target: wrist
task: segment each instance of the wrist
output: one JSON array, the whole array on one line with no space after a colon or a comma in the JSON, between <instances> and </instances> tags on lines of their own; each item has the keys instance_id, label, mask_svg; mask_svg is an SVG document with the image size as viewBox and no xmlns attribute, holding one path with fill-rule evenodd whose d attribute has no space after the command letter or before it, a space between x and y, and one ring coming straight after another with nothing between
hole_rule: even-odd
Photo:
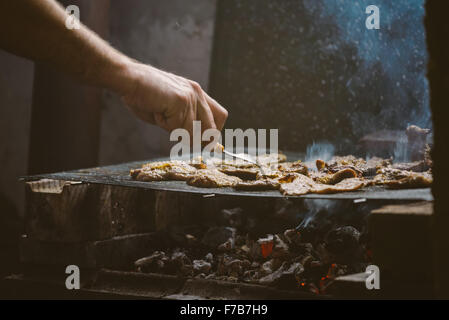
<instances>
[{"instance_id":1,"label":"wrist","mask_svg":"<svg viewBox=\"0 0 449 320\"><path fill-rule=\"evenodd\" d=\"M125 56L120 55L120 56L114 58L112 62L108 64L107 68L103 73L103 86L121 95L125 95L133 91L134 86L135 88L136 78L134 72L136 62Z\"/></svg>"}]
</instances>

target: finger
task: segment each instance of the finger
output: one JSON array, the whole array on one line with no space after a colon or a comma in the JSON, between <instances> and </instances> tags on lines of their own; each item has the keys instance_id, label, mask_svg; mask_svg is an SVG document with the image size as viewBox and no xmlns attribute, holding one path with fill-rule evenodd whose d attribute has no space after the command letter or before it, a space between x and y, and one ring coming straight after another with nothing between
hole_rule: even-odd
<instances>
[{"instance_id":1,"label":"finger","mask_svg":"<svg viewBox=\"0 0 449 320\"><path fill-rule=\"evenodd\" d=\"M171 128L169 126L166 119L163 115L164 114L158 113L156 113L154 114L155 124L158 126L168 131L170 131Z\"/></svg>"},{"instance_id":2,"label":"finger","mask_svg":"<svg viewBox=\"0 0 449 320\"><path fill-rule=\"evenodd\" d=\"M206 99L206 96L204 91L196 84L194 84L194 88L197 94L197 109L196 113L197 116L197 120L201 121L201 125L202 131L203 132L208 129L216 129L216 125L214 120L214 116L208 103Z\"/></svg>"},{"instance_id":3,"label":"finger","mask_svg":"<svg viewBox=\"0 0 449 320\"><path fill-rule=\"evenodd\" d=\"M204 92L207 101L213 114L216 126L216 128L220 131L222 130L227 119L228 115L228 114L227 110L223 107L215 100L205 93Z\"/></svg>"}]
</instances>

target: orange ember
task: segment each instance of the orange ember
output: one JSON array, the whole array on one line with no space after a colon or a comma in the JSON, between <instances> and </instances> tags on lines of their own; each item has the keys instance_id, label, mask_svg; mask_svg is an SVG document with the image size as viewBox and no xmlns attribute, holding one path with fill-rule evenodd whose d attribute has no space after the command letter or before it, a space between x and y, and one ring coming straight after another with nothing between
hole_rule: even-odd
<instances>
[{"instance_id":1,"label":"orange ember","mask_svg":"<svg viewBox=\"0 0 449 320\"><path fill-rule=\"evenodd\" d=\"M262 257L263 256L265 258L271 254L272 252L273 246L273 242L271 241L267 242L265 242L261 244Z\"/></svg>"}]
</instances>

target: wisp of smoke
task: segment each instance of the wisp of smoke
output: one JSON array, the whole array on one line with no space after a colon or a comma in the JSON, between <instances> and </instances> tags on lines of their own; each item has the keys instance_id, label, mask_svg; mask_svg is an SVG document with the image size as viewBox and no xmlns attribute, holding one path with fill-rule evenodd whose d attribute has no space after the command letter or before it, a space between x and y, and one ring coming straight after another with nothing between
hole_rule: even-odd
<instances>
[{"instance_id":1,"label":"wisp of smoke","mask_svg":"<svg viewBox=\"0 0 449 320\"><path fill-rule=\"evenodd\" d=\"M316 160L319 159L326 161L330 160L334 155L335 149L334 145L328 142L321 142L315 143L315 142L312 144L307 146L307 151L305 159L306 162L311 162Z\"/></svg>"}]
</instances>

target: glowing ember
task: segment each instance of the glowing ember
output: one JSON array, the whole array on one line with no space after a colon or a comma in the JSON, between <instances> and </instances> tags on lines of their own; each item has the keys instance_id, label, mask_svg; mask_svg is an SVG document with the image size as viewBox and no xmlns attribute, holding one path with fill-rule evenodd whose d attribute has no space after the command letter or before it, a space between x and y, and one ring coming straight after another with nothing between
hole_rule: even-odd
<instances>
[{"instance_id":1,"label":"glowing ember","mask_svg":"<svg viewBox=\"0 0 449 320\"><path fill-rule=\"evenodd\" d=\"M273 241L269 241L271 242L265 242L261 243L261 248L262 256L265 258L269 256L272 252L273 246Z\"/></svg>"}]
</instances>

